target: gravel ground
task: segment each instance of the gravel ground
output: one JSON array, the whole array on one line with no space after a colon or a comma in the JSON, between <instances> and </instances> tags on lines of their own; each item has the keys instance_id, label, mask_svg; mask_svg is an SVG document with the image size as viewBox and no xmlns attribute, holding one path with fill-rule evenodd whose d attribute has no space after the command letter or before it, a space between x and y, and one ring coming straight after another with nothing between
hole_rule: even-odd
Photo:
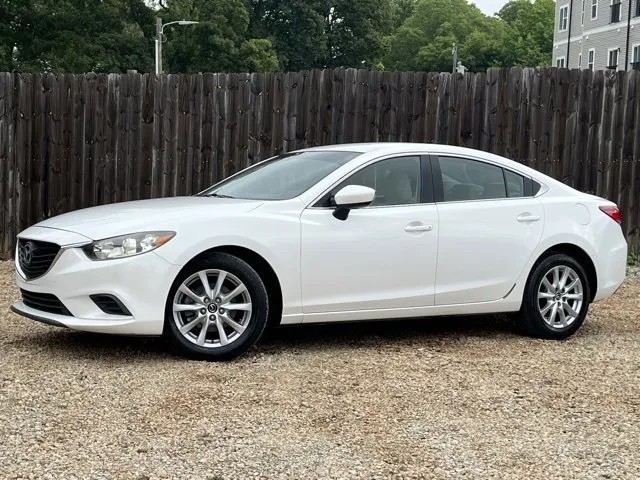
<instances>
[{"instance_id":1,"label":"gravel ground","mask_svg":"<svg viewBox=\"0 0 640 480\"><path fill-rule=\"evenodd\" d=\"M9 305L18 295L12 281L12 263L0 262L0 309L3 323L0 335L0 478L123 479L366 478L532 478L640 479L640 277L635 271L614 298L593 306L589 318L579 333L566 342L542 341L515 336L505 318L486 317L283 328L270 333L255 349L234 363L216 364L188 361L168 354L160 340L92 335L44 326L7 312Z\"/></svg>"}]
</instances>

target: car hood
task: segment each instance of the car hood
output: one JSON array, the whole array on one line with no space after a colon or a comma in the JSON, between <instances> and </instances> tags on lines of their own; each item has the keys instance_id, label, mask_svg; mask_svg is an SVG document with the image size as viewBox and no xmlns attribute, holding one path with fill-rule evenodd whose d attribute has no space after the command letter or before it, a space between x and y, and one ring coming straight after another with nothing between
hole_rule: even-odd
<instances>
[{"instance_id":1,"label":"car hood","mask_svg":"<svg viewBox=\"0 0 640 480\"><path fill-rule=\"evenodd\" d=\"M40 222L36 226L62 230L77 233L94 240L131 233L156 230L175 230L182 225L210 220L225 216L232 216L248 212L261 205L264 201L209 197L189 196L134 201L110 204L83 209L57 216Z\"/></svg>"}]
</instances>

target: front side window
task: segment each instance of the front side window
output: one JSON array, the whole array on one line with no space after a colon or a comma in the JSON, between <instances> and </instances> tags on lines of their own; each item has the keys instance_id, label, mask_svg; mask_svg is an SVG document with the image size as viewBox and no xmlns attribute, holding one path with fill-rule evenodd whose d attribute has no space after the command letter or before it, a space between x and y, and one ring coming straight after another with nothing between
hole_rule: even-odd
<instances>
[{"instance_id":1,"label":"front side window","mask_svg":"<svg viewBox=\"0 0 640 480\"><path fill-rule=\"evenodd\" d=\"M265 200L283 200L293 198L303 193L336 169L358 156L361 152L333 151L304 151L299 152L283 154L250 168L200 193L199 196L215 196L248 199Z\"/></svg>"},{"instance_id":2,"label":"front side window","mask_svg":"<svg viewBox=\"0 0 640 480\"><path fill-rule=\"evenodd\" d=\"M344 187L350 185L361 185L375 189L375 198L370 206L384 206L417 204L421 202L420 156L408 156L382 160L363 168L331 190L333 195Z\"/></svg>"}]
</instances>

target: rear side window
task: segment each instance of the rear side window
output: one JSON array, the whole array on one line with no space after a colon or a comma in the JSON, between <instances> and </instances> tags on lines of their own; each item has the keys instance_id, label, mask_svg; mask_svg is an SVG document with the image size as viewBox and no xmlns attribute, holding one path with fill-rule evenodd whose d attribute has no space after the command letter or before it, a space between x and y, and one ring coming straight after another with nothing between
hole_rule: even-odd
<instances>
[{"instance_id":1,"label":"rear side window","mask_svg":"<svg viewBox=\"0 0 640 480\"><path fill-rule=\"evenodd\" d=\"M444 201L457 201L506 198L507 194L503 172L501 167L478 161L455 157L439 157L439 161L442 177Z\"/></svg>"},{"instance_id":2,"label":"rear side window","mask_svg":"<svg viewBox=\"0 0 640 480\"><path fill-rule=\"evenodd\" d=\"M508 170L504 170L504 174L505 178L507 195L510 198L521 197L525 197L525 177L515 173Z\"/></svg>"},{"instance_id":3,"label":"rear side window","mask_svg":"<svg viewBox=\"0 0 640 480\"><path fill-rule=\"evenodd\" d=\"M495 165L476 160L458 157L443 157L438 158L437 165L440 171L442 179L442 192L440 196L444 202L528 197L536 194L540 187L538 183L522 175Z\"/></svg>"},{"instance_id":4,"label":"rear side window","mask_svg":"<svg viewBox=\"0 0 640 480\"><path fill-rule=\"evenodd\" d=\"M531 181L532 185L532 193L531 191L532 196L535 196L539 192L541 188L541 184L537 182L534 180Z\"/></svg>"}]
</instances>

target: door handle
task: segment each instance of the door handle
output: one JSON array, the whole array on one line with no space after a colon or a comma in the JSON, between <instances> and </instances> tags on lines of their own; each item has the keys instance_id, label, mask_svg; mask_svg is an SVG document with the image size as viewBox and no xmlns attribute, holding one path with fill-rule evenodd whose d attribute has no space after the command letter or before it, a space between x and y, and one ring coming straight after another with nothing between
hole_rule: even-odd
<instances>
[{"instance_id":1,"label":"door handle","mask_svg":"<svg viewBox=\"0 0 640 480\"><path fill-rule=\"evenodd\" d=\"M527 213L524 213L516 217L517 222L533 222L538 221L540 220L540 216Z\"/></svg>"},{"instance_id":2,"label":"door handle","mask_svg":"<svg viewBox=\"0 0 640 480\"><path fill-rule=\"evenodd\" d=\"M430 231L434 228L433 227L432 225L422 224L410 224L404 227L405 232L423 232Z\"/></svg>"}]
</instances>

